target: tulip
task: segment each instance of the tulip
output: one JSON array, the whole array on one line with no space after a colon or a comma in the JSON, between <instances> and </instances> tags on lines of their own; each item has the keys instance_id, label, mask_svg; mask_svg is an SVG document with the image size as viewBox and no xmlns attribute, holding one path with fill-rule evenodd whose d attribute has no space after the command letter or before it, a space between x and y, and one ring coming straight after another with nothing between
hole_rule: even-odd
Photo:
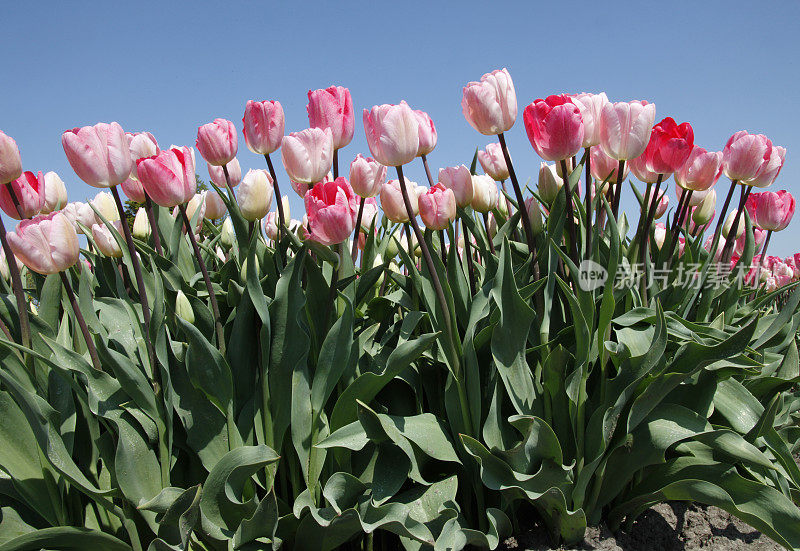
<instances>
[{"instance_id":1,"label":"tulip","mask_svg":"<svg viewBox=\"0 0 800 551\"><path fill-rule=\"evenodd\" d=\"M370 231L379 211L377 201L373 198L369 198L364 201L364 204L362 218L360 222L360 231L365 232Z\"/></svg>"},{"instance_id":2,"label":"tulip","mask_svg":"<svg viewBox=\"0 0 800 551\"><path fill-rule=\"evenodd\" d=\"M124 131L118 123L113 122L109 124L99 123L93 126L87 126L66 131L62 135L62 145L71 166L78 176L85 182L93 187L106 188L113 187L122 183L129 177L133 168L133 162Z\"/></svg>"},{"instance_id":3,"label":"tulip","mask_svg":"<svg viewBox=\"0 0 800 551\"><path fill-rule=\"evenodd\" d=\"M486 175L476 175L472 177L473 197L471 203L472 208L477 212L486 213L496 208L499 198L499 192L495 181L490 177Z\"/></svg>"},{"instance_id":4,"label":"tulip","mask_svg":"<svg viewBox=\"0 0 800 551\"><path fill-rule=\"evenodd\" d=\"M480 82L471 82L464 86L461 105L463 113L468 123L481 134L488 135L498 135L508 130L514 125L517 114L517 101L513 82L506 68L482 75Z\"/></svg>"},{"instance_id":5,"label":"tulip","mask_svg":"<svg viewBox=\"0 0 800 551\"><path fill-rule=\"evenodd\" d=\"M149 197L157 204L164 207L171 207L185 203L194 196L196 188L196 180L192 149L188 147L176 148L163 150L153 157L137 160L137 167L140 180Z\"/></svg>"},{"instance_id":6,"label":"tulip","mask_svg":"<svg viewBox=\"0 0 800 551\"><path fill-rule=\"evenodd\" d=\"M22 168L20 152L14 139L0 131L0 185L14 181L22 175Z\"/></svg>"},{"instance_id":7,"label":"tulip","mask_svg":"<svg viewBox=\"0 0 800 551\"><path fill-rule=\"evenodd\" d=\"M307 110L310 128L331 129L334 150L337 150L349 144L353 138L355 121L352 100L349 89L339 86L332 86L326 89L309 90Z\"/></svg>"},{"instance_id":8,"label":"tulip","mask_svg":"<svg viewBox=\"0 0 800 551\"><path fill-rule=\"evenodd\" d=\"M270 210L264 218L262 224L265 233L268 238L274 241L278 240L278 229L276 219L276 212Z\"/></svg>"},{"instance_id":9,"label":"tulip","mask_svg":"<svg viewBox=\"0 0 800 551\"><path fill-rule=\"evenodd\" d=\"M380 194L381 188L386 179L386 167L377 162L372 158L365 158L360 154L351 162L349 176L351 186L356 194L364 198L374 197Z\"/></svg>"},{"instance_id":10,"label":"tulip","mask_svg":"<svg viewBox=\"0 0 800 551\"><path fill-rule=\"evenodd\" d=\"M647 160L646 154L642 154L642 155L628 162L627 165L636 178L645 183L652 184L663 179L663 175L650 170Z\"/></svg>"},{"instance_id":11,"label":"tulip","mask_svg":"<svg viewBox=\"0 0 800 551\"><path fill-rule=\"evenodd\" d=\"M658 219L662 217L666 212L669 204L669 199L665 192L662 190L658 197L655 207L655 214L654 219ZM652 209L652 203L655 199L655 195L654 193L649 204Z\"/></svg>"},{"instance_id":12,"label":"tulip","mask_svg":"<svg viewBox=\"0 0 800 551\"><path fill-rule=\"evenodd\" d=\"M97 222L97 219L94 211L89 204L81 202L73 202L67 204L62 210L63 213L73 225L76 232L82 234L83 230L78 223L82 224L84 227L89 228Z\"/></svg>"},{"instance_id":13,"label":"tulip","mask_svg":"<svg viewBox=\"0 0 800 551\"><path fill-rule=\"evenodd\" d=\"M695 146L681 168L675 172L675 182L683 188L697 192L707 190L716 184L722 172L722 168L723 152L709 152L701 147Z\"/></svg>"},{"instance_id":14,"label":"tulip","mask_svg":"<svg viewBox=\"0 0 800 551\"><path fill-rule=\"evenodd\" d=\"M310 239L329 246L341 243L347 239L353 231L356 213L352 207L355 195L346 178L340 177L333 181L322 182L309 190L304 199L308 219L307 230Z\"/></svg>"},{"instance_id":15,"label":"tulip","mask_svg":"<svg viewBox=\"0 0 800 551\"><path fill-rule=\"evenodd\" d=\"M603 106L600 119L600 146L606 155L618 160L629 160L640 156L644 151L649 141L655 118L655 105L644 101L608 103Z\"/></svg>"},{"instance_id":16,"label":"tulip","mask_svg":"<svg viewBox=\"0 0 800 551\"><path fill-rule=\"evenodd\" d=\"M557 173L556 165L541 162L538 178L538 193L540 197L546 204L551 205L555 199L563 185L563 180Z\"/></svg>"},{"instance_id":17,"label":"tulip","mask_svg":"<svg viewBox=\"0 0 800 551\"><path fill-rule=\"evenodd\" d=\"M257 102L250 99L247 103L242 121L244 138L247 146L252 152L263 155L268 155L280 148L282 140L284 136L285 122L284 112L279 101L267 101Z\"/></svg>"},{"instance_id":18,"label":"tulip","mask_svg":"<svg viewBox=\"0 0 800 551\"><path fill-rule=\"evenodd\" d=\"M662 223L658 223L655 227L654 232L654 236L655 242L658 248L658 249L662 249L666 238L666 226Z\"/></svg>"},{"instance_id":19,"label":"tulip","mask_svg":"<svg viewBox=\"0 0 800 551\"><path fill-rule=\"evenodd\" d=\"M134 178L138 178L137 174L136 163L138 159L154 156L160 151L158 144L154 136L148 132L139 132L137 133L126 133L126 137L131 156L133 162L133 166L131 176Z\"/></svg>"},{"instance_id":20,"label":"tulip","mask_svg":"<svg viewBox=\"0 0 800 551\"><path fill-rule=\"evenodd\" d=\"M616 173L619 169L619 162L605 154L601 148L597 147L592 147L591 155L591 165L590 169L593 178L599 182L616 182L618 178ZM626 164L622 172L622 179L627 178L630 167Z\"/></svg>"},{"instance_id":21,"label":"tulip","mask_svg":"<svg viewBox=\"0 0 800 551\"><path fill-rule=\"evenodd\" d=\"M7 281L10 280L11 273L8 261L2 248L0 248L0 276L2 279ZM21 262L16 256L12 254L14 262L16 265L18 271L22 269L23 264Z\"/></svg>"},{"instance_id":22,"label":"tulip","mask_svg":"<svg viewBox=\"0 0 800 551\"><path fill-rule=\"evenodd\" d=\"M437 146L437 132L434 124L430 116L426 113L419 110L415 110L414 113L417 119L419 127L419 144L417 154L417 156L426 156Z\"/></svg>"},{"instance_id":23,"label":"tulip","mask_svg":"<svg viewBox=\"0 0 800 551\"><path fill-rule=\"evenodd\" d=\"M386 104L373 106L371 110L363 110L363 120L367 141L371 154L378 162L386 166L400 166L412 161L416 157L419 150L419 123L417 117L405 101L401 101L399 105Z\"/></svg>"},{"instance_id":24,"label":"tulip","mask_svg":"<svg viewBox=\"0 0 800 551\"><path fill-rule=\"evenodd\" d=\"M781 231L787 227L793 216L795 209L795 200L791 194L783 189L777 192L766 192L750 195L747 200L747 205L748 211L751 215L754 225L760 229L770 231Z\"/></svg>"},{"instance_id":25,"label":"tulip","mask_svg":"<svg viewBox=\"0 0 800 551\"><path fill-rule=\"evenodd\" d=\"M469 169L464 165L460 165L456 167L449 167L440 169L438 175L438 180L447 188L453 190L458 207L463 208L471 203L473 195L473 191L472 176Z\"/></svg>"},{"instance_id":26,"label":"tulip","mask_svg":"<svg viewBox=\"0 0 800 551\"><path fill-rule=\"evenodd\" d=\"M708 191L699 205L695 207L692 213L692 221L698 226L703 226L709 223L713 218L715 213L716 199L716 191L712 189Z\"/></svg>"},{"instance_id":27,"label":"tulip","mask_svg":"<svg viewBox=\"0 0 800 551\"><path fill-rule=\"evenodd\" d=\"M108 221L112 222L116 220L120 220L120 216L113 197L110 192L98 192L95 196L89 203L101 216L96 215L92 224L87 225L90 229L93 224L103 224L103 218Z\"/></svg>"},{"instance_id":28,"label":"tulip","mask_svg":"<svg viewBox=\"0 0 800 551\"><path fill-rule=\"evenodd\" d=\"M455 219L456 211L456 204L455 195L452 189L446 188L442 183L438 183L419 196L419 213L422 220L426 227L432 230L443 230L449 227L450 222Z\"/></svg>"},{"instance_id":29,"label":"tulip","mask_svg":"<svg viewBox=\"0 0 800 551\"><path fill-rule=\"evenodd\" d=\"M609 101L605 93L601 92L600 94L582 93L571 96L572 102L579 108L584 127L584 135L582 147L591 147L599 144L600 140L600 119L603 108Z\"/></svg>"},{"instance_id":30,"label":"tulip","mask_svg":"<svg viewBox=\"0 0 800 551\"><path fill-rule=\"evenodd\" d=\"M134 219L132 231L132 235L142 240L147 240L151 233L151 228L147 214L144 208L140 207L137 211Z\"/></svg>"},{"instance_id":31,"label":"tulip","mask_svg":"<svg viewBox=\"0 0 800 551\"><path fill-rule=\"evenodd\" d=\"M91 227L92 237L99 252L105 256L113 258L118 258L122 257L122 249L109 228L103 224L96 224ZM112 223L121 235L122 231L121 222L118 220Z\"/></svg>"},{"instance_id":32,"label":"tulip","mask_svg":"<svg viewBox=\"0 0 800 551\"><path fill-rule=\"evenodd\" d=\"M295 133L291 133L283 138L281 154L286 171L292 181L303 184L312 185L322 181L332 166L333 143L331 130L327 128L323 130L318 128L311 128Z\"/></svg>"},{"instance_id":33,"label":"tulip","mask_svg":"<svg viewBox=\"0 0 800 551\"><path fill-rule=\"evenodd\" d=\"M249 221L257 221L264 217L269 211L273 194L273 189L272 178L266 170L260 169L252 169L244 176L237 198L237 202L244 218Z\"/></svg>"},{"instance_id":34,"label":"tulip","mask_svg":"<svg viewBox=\"0 0 800 551\"><path fill-rule=\"evenodd\" d=\"M195 193L185 205L186 215L189 221L195 218L195 214L197 213L194 229L194 233L197 234L201 231L205 215L206 205L202 193ZM172 213L172 217L177 218L180 214L180 210L177 206ZM183 232L188 231L186 225L184 225Z\"/></svg>"},{"instance_id":35,"label":"tulip","mask_svg":"<svg viewBox=\"0 0 800 551\"><path fill-rule=\"evenodd\" d=\"M217 192L213 190L205 190L200 193L203 197L205 206L205 218L209 220L216 220L222 218L227 212L227 207Z\"/></svg>"},{"instance_id":36,"label":"tulip","mask_svg":"<svg viewBox=\"0 0 800 551\"><path fill-rule=\"evenodd\" d=\"M527 134L532 146L539 156L548 161L560 161L574 156L582 146L585 132L580 110L572 101L568 95L550 95L545 99L538 99L526 107L523 114L523 119Z\"/></svg>"},{"instance_id":37,"label":"tulip","mask_svg":"<svg viewBox=\"0 0 800 551\"><path fill-rule=\"evenodd\" d=\"M746 181L755 179L770 161L772 154L772 143L766 136L750 134L746 131L739 131L730 137L723 150L723 170L726 176L734 181Z\"/></svg>"},{"instance_id":38,"label":"tulip","mask_svg":"<svg viewBox=\"0 0 800 551\"><path fill-rule=\"evenodd\" d=\"M235 232L233 226L232 222L230 218L226 218L223 223L220 232L220 241L222 245L228 248L232 247L236 240Z\"/></svg>"},{"instance_id":39,"label":"tulip","mask_svg":"<svg viewBox=\"0 0 800 551\"><path fill-rule=\"evenodd\" d=\"M175 312L177 316L189 324L193 325L195 321L194 313L190 302L183 291L179 290L176 297L175 308Z\"/></svg>"},{"instance_id":40,"label":"tulip","mask_svg":"<svg viewBox=\"0 0 800 551\"><path fill-rule=\"evenodd\" d=\"M66 216L61 211L45 215L39 215L30 220L22 220L14 232L9 232L7 236L9 244L15 256L30 269L40 274L46 275L60 272L68 269L78 261L80 249L77 235L72 225Z\"/></svg>"},{"instance_id":41,"label":"tulip","mask_svg":"<svg viewBox=\"0 0 800 551\"><path fill-rule=\"evenodd\" d=\"M495 181L500 182L508 178L508 166L503 155L503 147L498 143L488 143L486 148L478 152L478 162L480 162L484 172L493 178Z\"/></svg>"},{"instance_id":42,"label":"tulip","mask_svg":"<svg viewBox=\"0 0 800 551\"><path fill-rule=\"evenodd\" d=\"M736 217L737 212L731 212L727 217L724 224L722 229L722 233L727 239L729 235L734 229L734 225L736 226L735 230L737 239L743 234L744 230L744 225L737 222L737 223L734 222Z\"/></svg>"},{"instance_id":43,"label":"tulip","mask_svg":"<svg viewBox=\"0 0 800 551\"><path fill-rule=\"evenodd\" d=\"M224 190L230 185L231 188L235 187L242 181L242 172L240 164L237 158L234 158L224 166L227 168L228 175L227 180L222 166L218 166L207 163L208 172L211 180L214 184Z\"/></svg>"},{"instance_id":44,"label":"tulip","mask_svg":"<svg viewBox=\"0 0 800 551\"><path fill-rule=\"evenodd\" d=\"M395 223L404 223L409 222L409 217L403 201L399 180L390 180L383 185L381 189L380 198L381 206L386 217L391 221ZM412 214L416 216L418 212L418 195L416 191L419 186L414 182L407 180L405 181L412 210Z\"/></svg>"},{"instance_id":45,"label":"tulip","mask_svg":"<svg viewBox=\"0 0 800 551\"><path fill-rule=\"evenodd\" d=\"M132 201L139 203L146 203L145 191L140 181L136 177L131 176L124 182L120 186L127 197Z\"/></svg>"},{"instance_id":46,"label":"tulip","mask_svg":"<svg viewBox=\"0 0 800 551\"><path fill-rule=\"evenodd\" d=\"M647 161L647 168L653 172L664 175L671 174L681 169L688 158L694 146L694 136L692 126L688 123L683 123L679 125L670 117L666 117L653 127L647 147L643 155Z\"/></svg>"},{"instance_id":47,"label":"tulip","mask_svg":"<svg viewBox=\"0 0 800 551\"><path fill-rule=\"evenodd\" d=\"M541 208L539 202L535 197L531 196L525 202L526 209L531 222L531 227L535 235L541 234L544 228L543 215L542 217Z\"/></svg>"},{"instance_id":48,"label":"tulip","mask_svg":"<svg viewBox=\"0 0 800 551\"><path fill-rule=\"evenodd\" d=\"M748 185L761 188L770 186L775 180L780 172L784 163L786 150L780 146L774 146L771 151L770 158L764 165L758 175L752 179L743 182Z\"/></svg>"},{"instance_id":49,"label":"tulip","mask_svg":"<svg viewBox=\"0 0 800 551\"><path fill-rule=\"evenodd\" d=\"M26 170L19 178L5 185L0 185L0 208L10 217L17 220L33 217L40 212L45 205L46 189L46 182L41 172L35 174ZM11 193L12 191L18 204L14 202Z\"/></svg>"},{"instance_id":50,"label":"tulip","mask_svg":"<svg viewBox=\"0 0 800 551\"><path fill-rule=\"evenodd\" d=\"M198 129L196 143L196 147L205 160L211 165L220 166L226 165L236 156L238 149L238 142L236 130L232 122L221 118L216 118L213 122L202 125Z\"/></svg>"}]
</instances>

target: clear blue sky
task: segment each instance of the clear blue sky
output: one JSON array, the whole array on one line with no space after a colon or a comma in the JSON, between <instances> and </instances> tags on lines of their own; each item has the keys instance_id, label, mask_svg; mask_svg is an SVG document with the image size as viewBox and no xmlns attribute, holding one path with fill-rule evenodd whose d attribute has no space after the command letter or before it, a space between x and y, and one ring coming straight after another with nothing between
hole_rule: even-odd
<instances>
[{"instance_id":1,"label":"clear blue sky","mask_svg":"<svg viewBox=\"0 0 800 551\"><path fill-rule=\"evenodd\" d=\"M521 114L527 102L554 93L604 90L613 101L643 99L656 103L658 120L668 115L693 124L697 145L720 150L733 132L742 129L765 134L788 150L785 167L774 187L800 194L800 111L797 106L800 3L796 1L632 2L478 2L438 3L417 1L257 2L190 2L8 2L3 8L3 72L1 129L18 140L26 170L56 170L67 183L70 200L83 200L96 192L81 182L69 168L59 140L63 129L116 119L127 131L152 130L162 146L194 144L197 126L220 116L233 120L239 128L247 99L278 99L285 106L287 132L307 128L306 91L335 84L350 87L358 116L355 140L339 153L345 166L359 152L368 153L360 120L362 108L404 100L434 117L440 143L430 157L432 168L470 162L474 148L488 141L468 126L460 111L461 86L496 68L508 67L517 88L520 117L507 137L520 179L535 178L539 162L525 135ZM785 255L799 250L800 213L788 229L772 238L771 253ZM263 168L263 159L249 152L240 136L240 162L244 168ZM414 164L406 173L421 184L426 180L420 165ZM301 216L301 199L292 197L293 217ZM627 188L622 207L633 210L633 196ZM721 179L719 195L725 195L728 183ZM281 184L289 191L286 176L280 171ZM197 171L207 180L204 164ZM674 184L668 184L674 202Z\"/></svg>"}]
</instances>

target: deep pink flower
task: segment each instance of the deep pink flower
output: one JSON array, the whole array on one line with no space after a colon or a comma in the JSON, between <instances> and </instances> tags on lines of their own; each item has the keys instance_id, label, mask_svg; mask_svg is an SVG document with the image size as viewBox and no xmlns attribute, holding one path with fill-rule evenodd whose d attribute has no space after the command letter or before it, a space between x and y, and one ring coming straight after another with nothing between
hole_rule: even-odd
<instances>
[{"instance_id":1,"label":"deep pink flower","mask_svg":"<svg viewBox=\"0 0 800 551\"><path fill-rule=\"evenodd\" d=\"M306 193L304 200L308 219L307 228L308 238L329 246L341 243L347 239L354 230L356 213L352 207L355 200L355 195L350 185L345 177L340 177L335 180L318 183Z\"/></svg>"},{"instance_id":2,"label":"deep pink flower","mask_svg":"<svg viewBox=\"0 0 800 551\"><path fill-rule=\"evenodd\" d=\"M104 123L67 130L62 135L62 144L68 160L73 169L82 180L93 187L107 188L122 184L129 176L133 168L133 162L125 133L118 123L114 122L108 124Z\"/></svg>"},{"instance_id":3,"label":"deep pink flower","mask_svg":"<svg viewBox=\"0 0 800 551\"><path fill-rule=\"evenodd\" d=\"M325 89L309 90L307 110L310 127L324 129L328 128L331 130L334 150L344 147L351 142L354 132L354 115L352 99L349 89L339 86L331 86Z\"/></svg>"},{"instance_id":4,"label":"deep pink flower","mask_svg":"<svg viewBox=\"0 0 800 551\"><path fill-rule=\"evenodd\" d=\"M140 181L150 198L157 204L164 207L171 207L188 202L195 195L196 185L194 158L191 148L187 147L174 147L168 150L163 150L157 155L137 161L137 169Z\"/></svg>"},{"instance_id":5,"label":"deep pink flower","mask_svg":"<svg viewBox=\"0 0 800 551\"><path fill-rule=\"evenodd\" d=\"M585 132L580 110L567 94L549 96L545 99L538 99L526 107L523 114L524 123L529 140L539 156L548 161L560 161L571 157L576 154L582 146Z\"/></svg>"},{"instance_id":6,"label":"deep pink flower","mask_svg":"<svg viewBox=\"0 0 800 551\"><path fill-rule=\"evenodd\" d=\"M751 194L748 198L746 205L754 225L758 228L769 231L780 231L786 228L792 219L795 209L795 198L787 191L781 190L777 192L767 192Z\"/></svg>"},{"instance_id":7,"label":"deep pink flower","mask_svg":"<svg viewBox=\"0 0 800 551\"><path fill-rule=\"evenodd\" d=\"M0 185L0 208L10 217L17 220L31 218L39 213L45 205L45 180L41 171L35 174L27 170L17 179L6 185ZM19 203L19 211L17 210L9 191L8 186L12 188Z\"/></svg>"},{"instance_id":8,"label":"deep pink flower","mask_svg":"<svg viewBox=\"0 0 800 551\"><path fill-rule=\"evenodd\" d=\"M688 122L678 125L671 117L667 117L653 127L648 144L643 155L647 158L648 169L658 174L672 174L681 168L688 158L694 146L694 136L692 127Z\"/></svg>"},{"instance_id":9,"label":"deep pink flower","mask_svg":"<svg viewBox=\"0 0 800 551\"><path fill-rule=\"evenodd\" d=\"M456 211L456 203L455 196L452 189L446 188L442 183L437 183L418 198L420 216L426 227L432 230L442 230L447 228L451 221L455 219Z\"/></svg>"},{"instance_id":10,"label":"deep pink flower","mask_svg":"<svg viewBox=\"0 0 800 551\"><path fill-rule=\"evenodd\" d=\"M243 132L246 145L252 152L263 155L269 154L279 149L284 135L285 123L285 117L280 101L258 101L248 100L243 117Z\"/></svg>"},{"instance_id":11,"label":"deep pink flower","mask_svg":"<svg viewBox=\"0 0 800 551\"><path fill-rule=\"evenodd\" d=\"M234 124L230 121L222 118L218 118L211 122L203 125L198 128L196 143L196 147L205 160L212 165L220 166L228 164L236 155L238 150L238 142L237 133Z\"/></svg>"}]
</instances>

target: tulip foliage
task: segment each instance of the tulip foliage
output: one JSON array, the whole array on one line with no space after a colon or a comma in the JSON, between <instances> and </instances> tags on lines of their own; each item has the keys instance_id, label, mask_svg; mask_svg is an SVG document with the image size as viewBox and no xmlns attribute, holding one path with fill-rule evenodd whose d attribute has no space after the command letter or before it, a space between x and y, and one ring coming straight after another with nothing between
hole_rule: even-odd
<instances>
[{"instance_id":1,"label":"tulip foliage","mask_svg":"<svg viewBox=\"0 0 800 551\"><path fill-rule=\"evenodd\" d=\"M508 536L537 522L548 529L554 542L577 543L588 526L604 522L616 531L661 500L684 500L722 507L788 548L800 548L800 471L792 456L798 449L800 292L794 273L781 286L766 290L722 269L716 246L706 247L704 229L655 227L645 218L638 235L628 236L628 215L615 212L630 152L647 144L625 142L569 160L579 147L596 147L593 127L571 141L557 140L555 120L586 120L594 107L554 95L528 111L531 140L563 169L543 167L548 193L530 194L524 205L493 183L514 173L501 132L511 127L508 109L483 112L465 100L464 111L477 131L501 136L502 149L488 146L466 166L442 170L437 184L421 194L404 176L380 186L386 171L361 157L349 169L361 202L344 176L322 182L325 163L291 177L311 183L305 194L306 226L300 233L270 212L263 237L248 195L268 204L274 175L248 173L237 190L214 185L214 219L229 214L220 226L203 220L206 205L187 205L176 195L158 196L164 172L174 194L190 188L191 151L174 148L138 160L138 179L154 203L132 235L93 206L100 222L89 227L69 208L88 242L82 262L30 248L25 292L31 306L29 343L22 343L20 313L9 283L0 277L0 550L47 549L149 550L387 549L494 549ZM742 203L742 247L736 249L736 266L750 266L757 251L757 232L781 230L795 202L777 194ZM290 166L302 149L327 158L353 135L346 127L337 136L316 128L287 137L282 153ZM22 258L28 232L44 242L69 216L56 213L22 222L10 241ZM231 133L222 119L200 128L198 146L217 166L228 167L232 151L218 147L214 136ZM675 121L663 125L663 141L681 142L649 168L661 177L678 155L695 163ZM660 265L670 268L646 286L615 284L641 257L652 275ZM379 162L406 164L418 153L419 136L415 147L389 153L378 135L369 136ZM471 83L464 95L509 94L505 72ZM270 126L253 123L245 133L249 148L268 156ZM608 164L592 187L608 191L580 201L581 177ZM369 125L411 110L403 104L365 112ZM614 118L629 110L649 117L646 104L607 105L602 116ZM407 227L412 200L428 229L417 237ZM640 197L643 214L660 209L658 187ZM248 104L244 122L261 120L260 104ZM352 254L346 242L354 229L362 241ZM681 178L684 183L698 180L699 167ZM379 219L373 197L379 195L385 215ZM340 90L333 88L322 91L338 102ZM56 236L68 241L76 235L59 229ZM479 161L489 175L473 177ZM786 205L777 217L768 204ZM458 246L457 215L465 247Z\"/></svg>"}]
</instances>

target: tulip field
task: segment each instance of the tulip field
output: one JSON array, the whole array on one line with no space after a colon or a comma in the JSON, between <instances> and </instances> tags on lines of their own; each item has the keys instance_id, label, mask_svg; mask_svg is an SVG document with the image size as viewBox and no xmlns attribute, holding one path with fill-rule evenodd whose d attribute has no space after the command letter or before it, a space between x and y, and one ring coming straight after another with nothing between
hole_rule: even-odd
<instances>
[{"instance_id":1,"label":"tulip field","mask_svg":"<svg viewBox=\"0 0 800 551\"><path fill-rule=\"evenodd\" d=\"M611 102L604 93L558 94L526 104L521 117L530 143L509 143L506 133L518 120L517 94L505 68L464 86L461 105L477 146L473 158L439 160L434 120L405 103L372 106L358 119L349 89L338 86L308 92L308 128L289 133L280 101L247 101L241 125L219 118L199 127L195 144L162 148L151 132L126 133L116 121L67 130L61 136L64 153L89 199L70 202L60 175L23 170L25 145L0 132L0 400L0 551L48 549L97 551L493 549L536 524L548 531L553 545L579 544L590 525L625 531L647 509L663 501L687 501L722 508L788 549L800 549L800 353L800 256L770 257L770 239L790 224L796 200L778 184L786 152L761 133L735 132L720 152L698 146L691 123L656 118L656 105L647 101ZM513 159L541 157L539 174L516 175ZM355 132L365 132L369 152L348 151ZM427 182L414 183L403 174L408 165L425 171ZM303 197L304 213L290 212L290 193ZM238 157L247 156L261 168L243 173ZM622 195L636 199L636 209L620 209Z\"/></svg>"}]
</instances>

